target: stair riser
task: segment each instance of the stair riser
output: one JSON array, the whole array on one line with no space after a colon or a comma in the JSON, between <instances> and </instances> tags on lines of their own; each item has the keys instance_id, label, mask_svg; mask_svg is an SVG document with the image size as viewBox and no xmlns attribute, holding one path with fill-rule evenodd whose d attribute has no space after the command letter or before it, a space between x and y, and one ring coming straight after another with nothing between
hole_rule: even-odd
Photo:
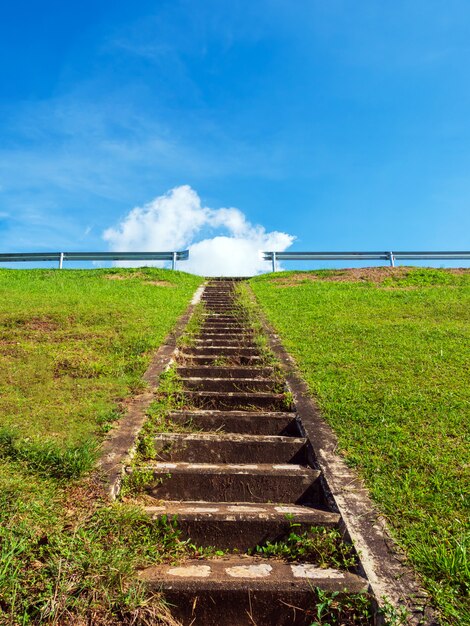
<instances>
[{"instance_id":1,"label":"stair riser","mask_svg":"<svg viewBox=\"0 0 470 626\"><path fill-rule=\"evenodd\" d=\"M284 411L288 408L282 398L257 396L249 397L245 397L237 395L231 396L213 396L202 393L198 394L187 392L189 393L182 393L183 397L185 398L188 405L196 409L213 410L223 410L256 411L260 410L271 411Z\"/></svg>"},{"instance_id":2,"label":"stair riser","mask_svg":"<svg viewBox=\"0 0 470 626\"><path fill-rule=\"evenodd\" d=\"M186 365L201 365L206 366L215 364L216 366L221 365L220 361L221 357L216 354L199 356L197 355L189 355L184 353L180 356L184 359ZM222 363L226 366L241 366L258 365L261 361L260 356L243 356L245 355L235 356L225 356Z\"/></svg>"},{"instance_id":3,"label":"stair riser","mask_svg":"<svg viewBox=\"0 0 470 626\"><path fill-rule=\"evenodd\" d=\"M200 415L191 416L175 415L171 416L172 421L182 426L186 426L207 432L215 431L219 431L227 433L271 435L299 436L299 427L295 417L289 418L271 418L254 414L253 417L245 416L221 416L208 414L204 416Z\"/></svg>"},{"instance_id":4,"label":"stair riser","mask_svg":"<svg viewBox=\"0 0 470 626\"><path fill-rule=\"evenodd\" d=\"M167 472L155 473L157 484L146 486L146 492L157 499L170 500L201 500L209 502L233 501L246 502L264 502L269 501L283 503L291 503L319 505L323 503L322 491L318 480L311 481L309 476L257 474L224 474L195 472L191 473L172 473L170 468Z\"/></svg>"},{"instance_id":5,"label":"stair riser","mask_svg":"<svg viewBox=\"0 0 470 626\"><path fill-rule=\"evenodd\" d=\"M203 319L203 324L205 321L216 322L222 322L230 324L234 324L243 325L240 320L241 316L232 314L232 315L225 314L219 313L213 313L209 315L205 315Z\"/></svg>"},{"instance_id":6,"label":"stair riser","mask_svg":"<svg viewBox=\"0 0 470 626\"><path fill-rule=\"evenodd\" d=\"M292 531L292 527L288 519L272 521L255 519L241 521L237 519L224 521L210 520L189 520L178 517L178 528L181 532L181 539L188 539L194 544L201 547L215 546L222 550L237 550L242 553L253 550L257 546L262 545L269 541L273 542L285 540ZM296 523L295 532L300 533L307 532L312 527L312 523ZM322 526L336 527L337 525L322 524Z\"/></svg>"},{"instance_id":7,"label":"stair riser","mask_svg":"<svg viewBox=\"0 0 470 626\"><path fill-rule=\"evenodd\" d=\"M187 378L193 377L208 378L225 378L229 379L234 378L266 378L272 375L272 368L267 367L263 368L251 368L247 367L243 368L239 367L220 367L215 366L211 367L178 367L177 372L180 377Z\"/></svg>"},{"instance_id":8,"label":"stair riser","mask_svg":"<svg viewBox=\"0 0 470 626\"><path fill-rule=\"evenodd\" d=\"M195 463L234 463L238 464L247 463L290 463L305 465L308 461L308 451L306 446L297 443L283 442L269 442L223 441L203 441L191 440L183 442L179 441L168 442L158 438L154 443L158 461L188 462Z\"/></svg>"},{"instance_id":9,"label":"stair riser","mask_svg":"<svg viewBox=\"0 0 470 626\"><path fill-rule=\"evenodd\" d=\"M172 614L186 626L311 626L315 621L317 614L314 587L301 589L286 585L286 589L281 593L275 590L257 590L248 592L244 590L201 590L195 582L187 589L176 588L166 581L162 586L150 589L156 592L163 591L165 597L172 610ZM333 580L328 591L338 591L337 582ZM339 601L338 595L335 601Z\"/></svg>"},{"instance_id":10,"label":"stair riser","mask_svg":"<svg viewBox=\"0 0 470 626\"><path fill-rule=\"evenodd\" d=\"M195 347L205 348L206 347L214 347L227 346L240 347L244 348L247 347L256 349L257 347L252 337L245 338L238 336L222 336L214 338L201 335L195 340Z\"/></svg>"},{"instance_id":11,"label":"stair riser","mask_svg":"<svg viewBox=\"0 0 470 626\"><path fill-rule=\"evenodd\" d=\"M245 326L220 324L206 324L201 327L201 333L204 334L234 335L238 335L242 334L251 335L253 334L251 330Z\"/></svg>"},{"instance_id":12,"label":"stair riser","mask_svg":"<svg viewBox=\"0 0 470 626\"><path fill-rule=\"evenodd\" d=\"M184 349L185 354L205 356L207 355L222 356L259 356L259 350L253 347L223 346L192 346Z\"/></svg>"},{"instance_id":13,"label":"stair riser","mask_svg":"<svg viewBox=\"0 0 470 626\"><path fill-rule=\"evenodd\" d=\"M184 388L188 390L205 391L236 392L274 392L278 389L276 381L268 380L252 380L242 381L238 380L232 381L227 378L214 380L208 379L198 379L192 380L184 379L183 384Z\"/></svg>"},{"instance_id":14,"label":"stair riser","mask_svg":"<svg viewBox=\"0 0 470 626\"><path fill-rule=\"evenodd\" d=\"M230 329L224 328L221 329L216 327L217 328L202 328L197 335L197 339L212 339L227 338L238 339L242 338L245 339L254 337L254 333L250 330L245 328Z\"/></svg>"}]
</instances>

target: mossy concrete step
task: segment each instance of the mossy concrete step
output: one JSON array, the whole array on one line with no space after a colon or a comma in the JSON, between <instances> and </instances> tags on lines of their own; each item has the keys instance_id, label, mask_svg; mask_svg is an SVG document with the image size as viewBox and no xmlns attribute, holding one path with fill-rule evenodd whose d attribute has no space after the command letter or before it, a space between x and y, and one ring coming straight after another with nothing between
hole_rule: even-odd
<instances>
[{"instance_id":1,"label":"mossy concrete step","mask_svg":"<svg viewBox=\"0 0 470 626\"><path fill-rule=\"evenodd\" d=\"M209 378L195 377L183 377L181 381L185 390L209 391L228 392L247 392L251 393L256 392L274 392L279 391L279 383L274 379L231 378L219 378L213 377Z\"/></svg>"},{"instance_id":2,"label":"mossy concrete step","mask_svg":"<svg viewBox=\"0 0 470 626\"><path fill-rule=\"evenodd\" d=\"M240 355L249 356L254 356L259 355L259 351L257 347L235 346L216 346L199 345L193 346L184 347L184 353L192 355L205 355L228 356L236 356Z\"/></svg>"},{"instance_id":3,"label":"mossy concrete step","mask_svg":"<svg viewBox=\"0 0 470 626\"><path fill-rule=\"evenodd\" d=\"M178 367L177 370L178 375L183 378L191 377L206 378L255 378L267 378L273 374L273 367L267 367L233 366L232 367L216 366L206 366L194 367L186 366L184 367Z\"/></svg>"},{"instance_id":4,"label":"mossy concrete step","mask_svg":"<svg viewBox=\"0 0 470 626\"><path fill-rule=\"evenodd\" d=\"M148 479L144 489L147 494L161 500L189 500L219 502L227 501L254 502L270 502L324 505L325 499L319 479L320 472L309 467L291 464L231 464L168 462L156 462L139 468ZM127 467L129 474L134 471Z\"/></svg>"},{"instance_id":5,"label":"mossy concrete step","mask_svg":"<svg viewBox=\"0 0 470 626\"><path fill-rule=\"evenodd\" d=\"M203 299L204 306L206 310L219 309L228 309L238 311L240 306L233 300L223 300L207 299Z\"/></svg>"},{"instance_id":6,"label":"mossy concrete step","mask_svg":"<svg viewBox=\"0 0 470 626\"><path fill-rule=\"evenodd\" d=\"M244 318L248 317L245 309L243 309L236 304L231 303L221 304L216 304L204 303L204 309L202 312L205 317L216 316L223 315L235 316Z\"/></svg>"},{"instance_id":7,"label":"mossy concrete step","mask_svg":"<svg viewBox=\"0 0 470 626\"><path fill-rule=\"evenodd\" d=\"M275 393L253 392L229 392L207 391L184 391L180 394L187 401L188 405L194 408L200 408L216 410L226 410L230 409L237 410L256 411L260 410L273 411L283 411L290 408L286 406L286 399L284 394Z\"/></svg>"},{"instance_id":8,"label":"mossy concrete step","mask_svg":"<svg viewBox=\"0 0 470 626\"><path fill-rule=\"evenodd\" d=\"M172 461L215 463L291 463L304 465L308 464L308 457L307 440L300 437L291 437L272 435L265 435L213 433L158 433L154 439L154 449L159 460Z\"/></svg>"},{"instance_id":9,"label":"mossy concrete step","mask_svg":"<svg viewBox=\"0 0 470 626\"><path fill-rule=\"evenodd\" d=\"M230 324L228 325L222 322L217 324L208 323L201 326L200 332L203 334L237 334L253 334L253 330L249 327L245 325L237 324Z\"/></svg>"},{"instance_id":10,"label":"mossy concrete step","mask_svg":"<svg viewBox=\"0 0 470 626\"><path fill-rule=\"evenodd\" d=\"M235 297L231 294L212 294L208 296L203 295L201 299L205 306L215 305L216 306L222 306L231 305L238 308L240 307L239 303Z\"/></svg>"},{"instance_id":11,"label":"mossy concrete step","mask_svg":"<svg viewBox=\"0 0 470 626\"><path fill-rule=\"evenodd\" d=\"M290 563L253 557L231 557L217 559L187 561L177 565L161 565L145 569L140 574L140 580L154 593L162 592L170 605L174 617L182 622L183 626L198 625L207 626L310 626L317 618L318 595L315 590L319 589L325 592L339 592L335 599L336 603L349 594L356 594L367 590L367 581L353 573L332 569L322 569L310 563Z\"/></svg>"},{"instance_id":12,"label":"mossy concrete step","mask_svg":"<svg viewBox=\"0 0 470 626\"><path fill-rule=\"evenodd\" d=\"M169 414L170 420L182 427L205 431L219 431L229 433L238 433L272 435L299 436L300 432L295 412L272 412L214 411L175 411Z\"/></svg>"},{"instance_id":13,"label":"mossy concrete step","mask_svg":"<svg viewBox=\"0 0 470 626\"><path fill-rule=\"evenodd\" d=\"M240 335L234 337L225 335L217 337L208 337L205 335L198 335L193 344L197 347L222 347L226 346L239 347L250 347L257 348L257 346L253 339L253 336L249 336L245 337Z\"/></svg>"},{"instance_id":14,"label":"mossy concrete step","mask_svg":"<svg viewBox=\"0 0 470 626\"><path fill-rule=\"evenodd\" d=\"M237 550L244 552L252 549L269 541L273 542L283 540L292 530L292 524L295 524L295 532L306 532L312 527L339 528L340 514L320 509L295 505L282 505L271 503L263 504L231 502L205 502L189 501L183 502L167 501L158 506L145 506L146 513L153 519L177 516L178 529L182 531L182 537L201 547L214 546L223 550Z\"/></svg>"},{"instance_id":15,"label":"mossy concrete step","mask_svg":"<svg viewBox=\"0 0 470 626\"><path fill-rule=\"evenodd\" d=\"M202 317L202 323L209 322L207 321L214 322L221 322L231 324L231 323L238 324L243 324L247 322L242 315L238 314L209 313L211 314L204 314Z\"/></svg>"},{"instance_id":16,"label":"mossy concrete step","mask_svg":"<svg viewBox=\"0 0 470 626\"><path fill-rule=\"evenodd\" d=\"M184 361L186 365L203 365L208 366L213 364L216 365L222 365L222 361L225 366L255 366L263 363L260 356L256 355L246 355L234 354L221 356L215 352L211 354L189 354L183 351L180 351L179 356L179 362Z\"/></svg>"},{"instance_id":17,"label":"mossy concrete step","mask_svg":"<svg viewBox=\"0 0 470 626\"><path fill-rule=\"evenodd\" d=\"M219 320L219 316L206 316L208 315L202 317L201 324L202 327L207 326L225 326L246 327L250 326L245 318L241 319L236 316L229 316L232 318L228 320L220 319Z\"/></svg>"},{"instance_id":18,"label":"mossy concrete step","mask_svg":"<svg viewBox=\"0 0 470 626\"><path fill-rule=\"evenodd\" d=\"M241 329L234 331L231 329L211 329L207 330L205 329L201 329L197 336L198 339L241 339L249 339L253 338L254 334L251 330Z\"/></svg>"}]
</instances>

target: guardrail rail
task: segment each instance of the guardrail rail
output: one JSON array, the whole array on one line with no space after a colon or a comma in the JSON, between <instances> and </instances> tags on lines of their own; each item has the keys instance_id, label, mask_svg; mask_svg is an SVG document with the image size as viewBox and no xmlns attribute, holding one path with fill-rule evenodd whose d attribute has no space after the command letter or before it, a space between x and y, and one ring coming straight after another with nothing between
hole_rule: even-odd
<instances>
[{"instance_id":1,"label":"guardrail rail","mask_svg":"<svg viewBox=\"0 0 470 626\"><path fill-rule=\"evenodd\" d=\"M354 260L358 261L367 260L384 260L389 262L393 268L396 260L470 260L470 251L404 251L344 252L288 252L264 251L262 254L264 260L272 262L272 272L277 271L277 260Z\"/></svg>"},{"instance_id":2,"label":"guardrail rail","mask_svg":"<svg viewBox=\"0 0 470 626\"><path fill-rule=\"evenodd\" d=\"M28 262L57 261L59 269L62 269L64 261L168 261L172 261L172 270L176 269L176 262L189 259L189 250L182 251L144 252L61 252L39 253L0 253L0 263L19 262Z\"/></svg>"}]
</instances>

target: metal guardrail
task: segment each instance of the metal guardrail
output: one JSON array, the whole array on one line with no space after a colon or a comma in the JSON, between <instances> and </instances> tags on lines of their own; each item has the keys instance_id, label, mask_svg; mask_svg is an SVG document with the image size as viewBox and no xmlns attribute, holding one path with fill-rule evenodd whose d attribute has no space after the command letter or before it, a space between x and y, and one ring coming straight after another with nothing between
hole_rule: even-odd
<instances>
[{"instance_id":1,"label":"metal guardrail","mask_svg":"<svg viewBox=\"0 0 470 626\"><path fill-rule=\"evenodd\" d=\"M173 271L176 267L176 261L189 259L189 250L182 251L146 252L61 252L39 253L0 253L0 263L11 262L28 262L57 261L59 269L62 269L64 261L152 261L157 260L162 261L171 261Z\"/></svg>"},{"instance_id":2,"label":"metal guardrail","mask_svg":"<svg viewBox=\"0 0 470 626\"><path fill-rule=\"evenodd\" d=\"M368 252L272 252L263 252L263 259L267 261L272 261L272 272L276 271L277 267L276 262L280 260L384 260L388 261L393 268L395 265L395 260L470 260L470 251L396 251Z\"/></svg>"}]
</instances>

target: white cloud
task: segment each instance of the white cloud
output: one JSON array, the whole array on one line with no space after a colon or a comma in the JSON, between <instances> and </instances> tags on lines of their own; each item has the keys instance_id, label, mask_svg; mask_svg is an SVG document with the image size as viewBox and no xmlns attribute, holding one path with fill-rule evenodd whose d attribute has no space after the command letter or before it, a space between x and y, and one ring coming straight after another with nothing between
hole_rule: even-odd
<instances>
[{"instance_id":1,"label":"white cloud","mask_svg":"<svg viewBox=\"0 0 470 626\"><path fill-rule=\"evenodd\" d=\"M188 184L175 188L145 205L131 210L116 227L108 228L102 235L113 251L160 251L190 248L190 258L179 266L182 270L208 276L246 276L258 274L269 269L269 263L261 260L260 250L286 250L296 238L290 234L274 231L268 233L262 225L252 225L238 208L226 208L212 209L202 206L198 195ZM211 236L203 238L209 229Z\"/></svg>"}]
</instances>

